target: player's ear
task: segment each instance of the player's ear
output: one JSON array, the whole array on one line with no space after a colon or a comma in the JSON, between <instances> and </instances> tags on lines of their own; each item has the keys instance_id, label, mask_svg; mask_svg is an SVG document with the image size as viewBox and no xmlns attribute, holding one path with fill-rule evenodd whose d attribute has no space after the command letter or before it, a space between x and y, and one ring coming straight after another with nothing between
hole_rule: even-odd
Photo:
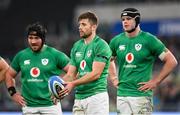
<instances>
[{"instance_id":1,"label":"player's ear","mask_svg":"<svg viewBox=\"0 0 180 115\"><path fill-rule=\"evenodd\" d=\"M96 31L97 27L98 26L94 24L93 26L92 24L92 30L95 31Z\"/></svg>"}]
</instances>

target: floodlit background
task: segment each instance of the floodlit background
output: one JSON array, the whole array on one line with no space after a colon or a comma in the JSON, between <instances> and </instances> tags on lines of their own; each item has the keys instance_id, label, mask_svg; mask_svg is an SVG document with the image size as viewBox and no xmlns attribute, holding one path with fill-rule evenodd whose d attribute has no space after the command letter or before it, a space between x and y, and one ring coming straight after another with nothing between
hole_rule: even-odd
<instances>
[{"instance_id":1,"label":"floodlit background","mask_svg":"<svg viewBox=\"0 0 180 115\"><path fill-rule=\"evenodd\" d=\"M73 43L79 39L78 34L77 23L76 19L80 13L90 10L96 13L100 20L98 31L98 35L104 39L108 42L112 39L111 38L121 32L122 32L122 26L120 22L120 15L122 10L127 7L134 7L138 9L141 13L141 28L145 31L147 31L157 36L174 54L179 62L180 56L180 0L65 0L67 1L59 0L0 0L0 55L4 58L10 63L17 52L27 47L25 29L28 24L36 21L40 21L46 25L48 29L48 34L46 40L48 45L52 46L64 52L69 56L71 48ZM173 72L158 88L154 90L154 113L165 112L180 112L180 67L178 66ZM8 94L7 90L4 83L0 83L0 112L20 112L21 108L17 104L13 102ZM108 88L110 99L110 110L112 113L116 111L116 89L112 87L112 83L109 83ZM74 93L72 93L68 96L62 100L62 105L63 111L67 112L71 112L74 98ZM163 64L157 59L155 66L154 64L153 77L156 76ZM18 90L20 90L21 83L19 82L20 74L16 77Z\"/></svg>"}]
</instances>

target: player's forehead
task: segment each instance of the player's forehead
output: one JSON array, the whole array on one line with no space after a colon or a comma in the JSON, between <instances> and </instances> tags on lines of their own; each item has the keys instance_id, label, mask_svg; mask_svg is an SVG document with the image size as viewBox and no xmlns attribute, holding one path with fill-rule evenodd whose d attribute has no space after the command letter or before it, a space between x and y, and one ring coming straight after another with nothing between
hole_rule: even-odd
<instances>
[{"instance_id":1,"label":"player's forehead","mask_svg":"<svg viewBox=\"0 0 180 115\"><path fill-rule=\"evenodd\" d=\"M88 18L84 19L79 20L79 22L77 23L82 24L86 24L90 23Z\"/></svg>"},{"instance_id":2,"label":"player's forehead","mask_svg":"<svg viewBox=\"0 0 180 115\"><path fill-rule=\"evenodd\" d=\"M35 35L28 35L29 40L30 39L34 39L32 38L37 39L41 39L39 36Z\"/></svg>"},{"instance_id":3,"label":"player's forehead","mask_svg":"<svg viewBox=\"0 0 180 115\"><path fill-rule=\"evenodd\" d=\"M39 34L35 31L31 31L30 33L29 31L28 38L37 38L35 39L40 38L38 35Z\"/></svg>"},{"instance_id":4,"label":"player's forehead","mask_svg":"<svg viewBox=\"0 0 180 115\"><path fill-rule=\"evenodd\" d=\"M122 16L121 19L124 20L125 19L129 19L127 20L133 19L133 17L127 16Z\"/></svg>"}]
</instances>

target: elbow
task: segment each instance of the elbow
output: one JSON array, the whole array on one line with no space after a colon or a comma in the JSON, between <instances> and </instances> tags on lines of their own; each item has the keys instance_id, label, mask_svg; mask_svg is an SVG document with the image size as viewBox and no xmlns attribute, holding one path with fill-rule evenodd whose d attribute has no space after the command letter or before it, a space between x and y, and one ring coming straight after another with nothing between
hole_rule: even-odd
<instances>
[{"instance_id":1,"label":"elbow","mask_svg":"<svg viewBox=\"0 0 180 115\"><path fill-rule=\"evenodd\" d=\"M171 62L171 67L174 69L178 64L177 60L174 58L175 59L171 59L170 64Z\"/></svg>"},{"instance_id":2,"label":"elbow","mask_svg":"<svg viewBox=\"0 0 180 115\"><path fill-rule=\"evenodd\" d=\"M173 63L174 63L174 67L176 67L178 65L178 61L175 59Z\"/></svg>"}]
</instances>

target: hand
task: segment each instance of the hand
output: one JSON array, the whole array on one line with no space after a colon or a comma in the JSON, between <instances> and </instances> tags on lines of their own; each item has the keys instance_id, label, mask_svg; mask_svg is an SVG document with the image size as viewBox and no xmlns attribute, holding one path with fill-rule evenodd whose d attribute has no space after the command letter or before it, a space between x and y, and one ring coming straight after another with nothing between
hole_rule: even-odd
<instances>
[{"instance_id":1,"label":"hand","mask_svg":"<svg viewBox=\"0 0 180 115\"><path fill-rule=\"evenodd\" d=\"M59 92L59 96L61 100L62 99L69 94L74 87L75 87L73 83L74 82L66 82L65 84L65 88Z\"/></svg>"},{"instance_id":2,"label":"hand","mask_svg":"<svg viewBox=\"0 0 180 115\"><path fill-rule=\"evenodd\" d=\"M141 82L137 84L141 85L143 85L139 87L138 90L143 91L145 91L146 93L146 91L155 89L157 87L158 83L156 80L151 80L147 82Z\"/></svg>"},{"instance_id":3,"label":"hand","mask_svg":"<svg viewBox=\"0 0 180 115\"><path fill-rule=\"evenodd\" d=\"M58 105L57 104L59 101L60 100L56 98L52 95L51 94L51 98L52 100L54 105Z\"/></svg>"},{"instance_id":4,"label":"hand","mask_svg":"<svg viewBox=\"0 0 180 115\"><path fill-rule=\"evenodd\" d=\"M12 97L13 101L14 101L19 104L19 105L23 107L26 106L26 103L24 99L20 94L21 93L16 92L18 93L15 93Z\"/></svg>"}]
</instances>

